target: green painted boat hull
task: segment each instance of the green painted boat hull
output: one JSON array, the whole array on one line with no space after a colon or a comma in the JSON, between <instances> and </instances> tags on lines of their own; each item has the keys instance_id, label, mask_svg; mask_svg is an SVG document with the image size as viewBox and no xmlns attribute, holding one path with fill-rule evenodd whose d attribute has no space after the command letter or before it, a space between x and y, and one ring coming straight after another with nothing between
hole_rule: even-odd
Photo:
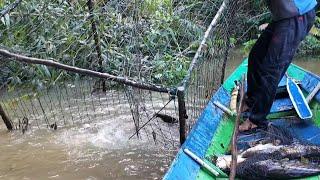
<instances>
[{"instance_id":1,"label":"green painted boat hull","mask_svg":"<svg viewBox=\"0 0 320 180\"><path fill-rule=\"evenodd\" d=\"M209 179L224 179L228 176L218 169L214 164L210 163L210 159L214 156L218 156L226 153L229 149L233 131L234 129L234 118L228 118L221 110L214 106L212 102L218 101L227 106L228 106L231 98L230 95L233 88L235 80L240 80L241 76L247 72L247 60L244 61L230 76L224 83L221 88L217 91L210 101L195 125L189 134L187 140L182 146L170 168L164 177L164 179L181 179L185 180L189 179L193 180L194 179L204 180ZM313 144L320 145L320 93L318 93L310 104L313 113L313 117L308 124L308 126L303 127L295 126L290 129L296 136L302 140L307 140ZM320 82L320 77L292 64L287 71L289 76L296 80L300 81L305 94L306 95L311 92L316 85ZM277 119L284 116L294 114L293 106L289 99L281 99L274 102L268 118ZM205 170L201 168L198 164L183 152L183 148L187 148L198 156L206 161L215 169L222 173L217 177L215 177ZM320 176L314 176L312 177L302 178L311 180L316 179L320 179Z\"/></svg>"}]
</instances>

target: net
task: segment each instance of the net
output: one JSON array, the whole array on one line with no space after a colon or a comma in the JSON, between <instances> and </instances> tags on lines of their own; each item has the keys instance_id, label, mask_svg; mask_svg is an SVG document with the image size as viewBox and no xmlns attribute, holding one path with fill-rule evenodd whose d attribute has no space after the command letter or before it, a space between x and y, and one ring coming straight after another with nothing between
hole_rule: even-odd
<instances>
[{"instance_id":1,"label":"net","mask_svg":"<svg viewBox=\"0 0 320 180\"><path fill-rule=\"evenodd\" d=\"M198 1L188 0L179 1L171 0L126 0L98 1L67 0L18 1L7 0L0 2L0 7L8 12L1 11L0 38L0 65L1 83L2 90L0 104L16 129L26 117L31 127L43 128L72 126L81 123L97 121L102 118L111 118L131 113L134 138L145 138L168 147L177 147L179 143L179 118L181 132L182 121L186 120L187 131L191 128L214 92L219 88L224 79L224 72L229 50L236 41L235 26L236 19L243 15L239 11L246 5L236 1L212 1L202 0ZM186 99L177 98L177 87L183 87L182 93ZM181 109L180 103L185 104L186 109ZM32 60L46 60L41 62ZM53 60L49 65L48 60ZM31 57L38 59L27 59Z\"/></svg>"}]
</instances>

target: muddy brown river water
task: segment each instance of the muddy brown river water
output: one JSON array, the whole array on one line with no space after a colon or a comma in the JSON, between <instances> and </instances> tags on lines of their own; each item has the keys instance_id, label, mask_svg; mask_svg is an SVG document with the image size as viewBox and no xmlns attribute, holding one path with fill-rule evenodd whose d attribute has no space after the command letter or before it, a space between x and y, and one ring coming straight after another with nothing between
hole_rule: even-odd
<instances>
[{"instance_id":1,"label":"muddy brown river water","mask_svg":"<svg viewBox=\"0 0 320 180\"><path fill-rule=\"evenodd\" d=\"M98 124L99 128L95 128L96 123L84 124L76 127L60 129L55 132L50 132L50 130L31 130L24 134L19 131L7 133L2 125L0 135L0 153L0 179L159 179L165 172L173 156L173 152L150 146L148 141L137 141L133 140L129 141L128 137L132 131L124 131L123 128L131 129L132 125L112 122L112 126L107 120Z\"/></svg>"},{"instance_id":2,"label":"muddy brown river water","mask_svg":"<svg viewBox=\"0 0 320 180\"><path fill-rule=\"evenodd\" d=\"M0 179L85 179L161 179L168 168L176 152L174 149L170 151L156 146L150 145L150 141L142 141L128 140L133 128L130 114L108 119L94 123L80 125L72 127L60 129L54 132L47 132L51 130L43 130L33 129L24 134L20 132L12 132L8 133L1 122L0 126ZM317 74L320 74L320 58L296 58L295 63ZM228 63L226 74L230 74L241 62L243 55L236 52Z\"/></svg>"}]
</instances>

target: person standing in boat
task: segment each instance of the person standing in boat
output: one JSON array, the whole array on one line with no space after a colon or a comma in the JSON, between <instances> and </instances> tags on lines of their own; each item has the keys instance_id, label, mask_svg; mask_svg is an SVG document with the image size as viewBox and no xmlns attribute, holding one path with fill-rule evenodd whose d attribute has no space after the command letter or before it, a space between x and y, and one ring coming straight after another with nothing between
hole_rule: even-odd
<instances>
[{"instance_id":1,"label":"person standing in boat","mask_svg":"<svg viewBox=\"0 0 320 180\"><path fill-rule=\"evenodd\" d=\"M306 37L314 23L316 14L315 9L317 2L316 0L267 0L267 3L273 17L273 21L264 29L261 35L253 47L249 55L248 65L247 80L248 87L246 97L243 115L246 119L239 127L239 131L244 131L259 127L266 127L267 123L266 118L270 110L276 94L277 86L288 68L301 41Z\"/></svg>"}]
</instances>

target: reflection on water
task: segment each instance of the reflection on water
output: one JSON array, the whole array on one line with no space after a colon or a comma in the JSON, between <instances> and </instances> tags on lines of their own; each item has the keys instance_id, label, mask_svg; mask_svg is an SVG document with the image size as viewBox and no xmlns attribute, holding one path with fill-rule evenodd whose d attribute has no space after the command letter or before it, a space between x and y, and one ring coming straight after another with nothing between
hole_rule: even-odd
<instances>
[{"instance_id":1,"label":"reflection on water","mask_svg":"<svg viewBox=\"0 0 320 180\"><path fill-rule=\"evenodd\" d=\"M294 63L309 71L314 73L318 75L320 75L320 57L298 57L294 59L293 63Z\"/></svg>"}]
</instances>

